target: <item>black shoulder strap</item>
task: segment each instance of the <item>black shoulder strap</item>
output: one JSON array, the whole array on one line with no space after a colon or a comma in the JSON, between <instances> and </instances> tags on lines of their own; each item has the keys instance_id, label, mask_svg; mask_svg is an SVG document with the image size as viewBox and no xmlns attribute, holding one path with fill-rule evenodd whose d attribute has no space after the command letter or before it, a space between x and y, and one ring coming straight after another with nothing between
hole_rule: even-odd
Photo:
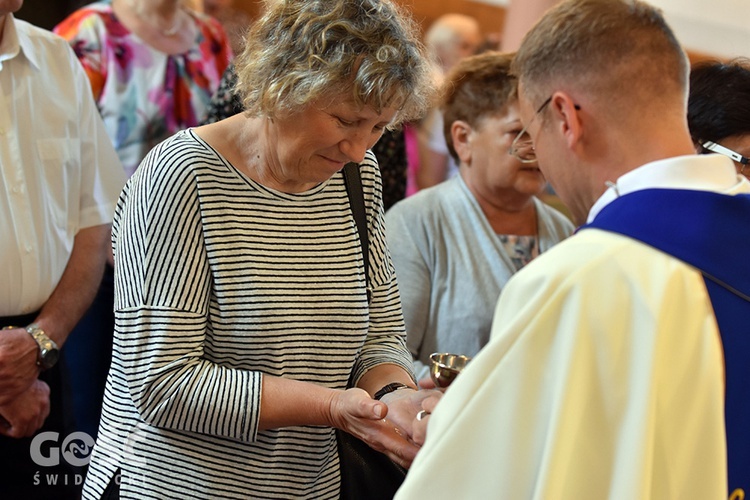
<instances>
[{"instance_id":1,"label":"black shoulder strap","mask_svg":"<svg viewBox=\"0 0 750 500\"><path fill-rule=\"evenodd\" d=\"M343 172L346 187L351 209L355 220L359 236L364 265L364 269L367 287L368 302L371 297L371 293L369 273L369 241L367 229L367 222L364 198L359 167L357 163L352 162L345 165Z\"/></svg>"}]
</instances>

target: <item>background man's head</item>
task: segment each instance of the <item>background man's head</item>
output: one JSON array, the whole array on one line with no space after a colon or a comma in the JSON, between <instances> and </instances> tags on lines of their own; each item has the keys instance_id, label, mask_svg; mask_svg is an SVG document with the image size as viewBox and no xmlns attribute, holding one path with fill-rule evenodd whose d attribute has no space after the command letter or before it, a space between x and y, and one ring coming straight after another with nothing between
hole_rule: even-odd
<instances>
[{"instance_id":1,"label":"background man's head","mask_svg":"<svg viewBox=\"0 0 750 500\"><path fill-rule=\"evenodd\" d=\"M432 23L425 35L425 44L435 57L443 72L447 72L460 60L476 53L482 42L481 29L476 19L466 15L455 13L450 13L442 16Z\"/></svg>"}]
</instances>

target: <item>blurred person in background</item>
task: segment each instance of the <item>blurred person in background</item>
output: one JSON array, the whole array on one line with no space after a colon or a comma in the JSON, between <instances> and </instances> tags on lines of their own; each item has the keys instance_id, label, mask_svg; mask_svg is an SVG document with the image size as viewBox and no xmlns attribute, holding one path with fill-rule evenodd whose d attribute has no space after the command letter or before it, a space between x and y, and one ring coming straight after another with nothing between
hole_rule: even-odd
<instances>
[{"instance_id":1,"label":"blurred person in background","mask_svg":"<svg viewBox=\"0 0 750 500\"><path fill-rule=\"evenodd\" d=\"M449 13L441 16L432 23L424 35L425 45L436 63L435 86L441 86L444 77L461 59L475 54L482 45L483 39L478 21L473 17L458 13ZM419 164L413 174L417 190L432 186L458 174L458 163L449 153L443 132L443 115L436 105L420 123L415 125Z\"/></svg>"},{"instance_id":2,"label":"blurred person in background","mask_svg":"<svg viewBox=\"0 0 750 500\"><path fill-rule=\"evenodd\" d=\"M688 108L688 123L693 141L699 153L718 153L729 157L734 161L739 173L750 177L750 118L750 59L738 58L727 62L707 61L697 63L691 68Z\"/></svg>"},{"instance_id":3,"label":"blurred person in background","mask_svg":"<svg viewBox=\"0 0 750 500\"><path fill-rule=\"evenodd\" d=\"M441 104L446 124L444 134L450 153L459 163L459 175L437 186L423 190L399 203L386 213L387 238L398 279L407 332L407 344L413 356L418 380L428 376L430 353L443 352L473 356L488 342L495 305L502 289L513 274L573 232L574 227L566 217L537 198L544 189L546 182L536 163L523 163L507 153L512 141L521 129L516 90L516 79L509 74L512 54L488 52L461 60L445 77Z\"/></svg>"},{"instance_id":4,"label":"blurred person in background","mask_svg":"<svg viewBox=\"0 0 750 500\"><path fill-rule=\"evenodd\" d=\"M0 410L0 499L78 499L84 473L79 467L93 445L92 436L82 435L72 416L66 355L76 332L70 333L93 300L106 262L112 213L125 176L98 113L86 75L65 40L13 17L23 2L19 0L0 0L0 133L0 235ZM88 362L108 361L108 352L96 352Z\"/></svg>"},{"instance_id":5,"label":"blurred person in background","mask_svg":"<svg viewBox=\"0 0 750 500\"><path fill-rule=\"evenodd\" d=\"M92 3L78 9L56 26L55 32L68 40L88 76L93 93L108 133L129 178L151 148L177 131L199 124L232 54L228 39L218 21L194 10L183 0L113 0ZM97 297L77 328L68 349L71 362L71 378L77 419L87 433L96 435L110 356L99 355L111 351L114 314L113 268L111 262L107 267Z\"/></svg>"}]
</instances>

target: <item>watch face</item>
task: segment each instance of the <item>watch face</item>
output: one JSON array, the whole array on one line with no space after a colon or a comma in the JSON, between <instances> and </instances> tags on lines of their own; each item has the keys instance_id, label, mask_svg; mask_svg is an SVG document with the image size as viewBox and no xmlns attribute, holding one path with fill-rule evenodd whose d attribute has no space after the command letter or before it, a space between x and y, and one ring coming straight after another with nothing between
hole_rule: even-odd
<instances>
[{"instance_id":1,"label":"watch face","mask_svg":"<svg viewBox=\"0 0 750 500\"><path fill-rule=\"evenodd\" d=\"M57 363L59 356L59 350L55 342L46 335L44 331L35 324L31 324L25 330L30 334L37 344L39 349L37 363L43 369L48 369L52 367Z\"/></svg>"},{"instance_id":2,"label":"watch face","mask_svg":"<svg viewBox=\"0 0 750 500\"><path fill-rule=\"evenodd\" d=\"M59 350L50 346L46 346L41 352L41 362L42 366L46 369L50 368L55 365L58 360L59 356Z\"/></svg>"}]
</instances>

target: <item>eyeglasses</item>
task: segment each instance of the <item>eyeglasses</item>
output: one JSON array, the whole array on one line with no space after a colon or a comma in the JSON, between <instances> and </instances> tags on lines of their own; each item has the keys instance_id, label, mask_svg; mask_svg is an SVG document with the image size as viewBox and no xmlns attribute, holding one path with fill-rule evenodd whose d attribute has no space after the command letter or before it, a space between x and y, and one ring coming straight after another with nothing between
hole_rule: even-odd
<instances>
[{"instance_id":1,"label":"eyeglasses","mask_svg":"<svg viewBox=\"0 0 750 500\"><path fill-rule=\"evenodd\" d=\"M740 171L741 175L750 161L750 159L736 152L717 143L710 141L708 141L702 144L703 147L708 150L716 153L721 154L730 158L734 161L742 165Z\"/></svg>"},{"instance_id":2,"label":"eyeglasses","mask_svg":"<svg viewBox=\"0 0 750 500\"><path fill-rule=\"evenodd\" d=\"M536 154L532 139L527 132L527 129L536 118L551 101L552 97L550 95L537 110L532 118L528 123L517 135L512 142L508 153L523 163L533 163L537 161Z\"/></svg>"}]
</instances>

